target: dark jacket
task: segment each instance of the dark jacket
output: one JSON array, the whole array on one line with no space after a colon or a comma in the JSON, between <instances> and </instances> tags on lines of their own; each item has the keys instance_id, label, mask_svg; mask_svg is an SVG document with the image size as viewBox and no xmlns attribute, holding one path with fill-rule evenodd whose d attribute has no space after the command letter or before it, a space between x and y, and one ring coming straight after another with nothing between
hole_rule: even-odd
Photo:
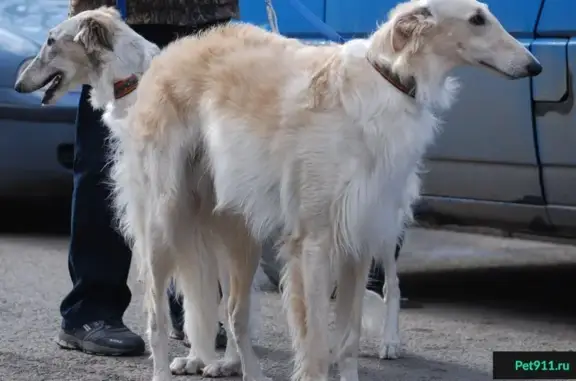
<instances>
[{"instance_id":1,"label":"dark jacket","mask_svg":"<svg viewBox=\"0 0 576 381\"><path fill-rule=\"evenodd\" d=\"M146 24L158 24L181 25L193 27L200 27L206 24L210 24L229 19L235 19L239 17L239 0L125 0L127 9L127 23L131 25ZM101 6L116 6L116 0L70 0L69 16L72 16L83 11L97 8Z\"/></svg>"}]
</instances>

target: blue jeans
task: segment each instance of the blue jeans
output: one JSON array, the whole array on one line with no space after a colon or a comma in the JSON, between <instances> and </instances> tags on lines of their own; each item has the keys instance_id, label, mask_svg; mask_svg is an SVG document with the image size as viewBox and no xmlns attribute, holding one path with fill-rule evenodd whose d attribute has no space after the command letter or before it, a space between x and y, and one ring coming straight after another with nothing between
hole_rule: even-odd
<instances>
[{"instance_id":1,"label":"blue jeans","mask_svg":"<svg viewBox=\"0 0 576 381\"><path fill-rule=\"evenodd\" d=\"M108 173L106 163L106 128L101 122L101 112L93 110L88 101L90 87L83 86L77 118L74 165L74 186L72 208L71 231L68 265L73 287L61 304L62 324L65 329L75 328L92 321L112 319L116 320L121 319L131 300L131 293L126 283L131 261L131 253L120 234L112 226L112 212L109 206L110 190L106 184L108 180Z\"/></svg>"}]
</instances>

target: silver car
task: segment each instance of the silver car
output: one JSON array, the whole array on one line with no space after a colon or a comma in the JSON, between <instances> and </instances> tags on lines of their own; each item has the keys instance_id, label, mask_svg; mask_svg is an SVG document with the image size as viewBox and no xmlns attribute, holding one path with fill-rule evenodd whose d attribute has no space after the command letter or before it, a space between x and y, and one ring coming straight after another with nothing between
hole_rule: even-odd
<instances>
[{"instance_id":1,"label":"silver car","mask_svg":"<svg viewBox=\"0 0 576 381\"><path fill-rule=\"evenodd\" d=\"M71 168L73 156L74 126L79 96L79 91L73 91L62 98L54 107L40 107L41 93L20 94L12 89L19 72L30 59L35 56L42 43L46 38L48 30L66 18L68 5L68 0L0 0L0 198L4 200L8 199L45 200L65 199L70 197L72 186Z\"/></svg>"}]
</instances>

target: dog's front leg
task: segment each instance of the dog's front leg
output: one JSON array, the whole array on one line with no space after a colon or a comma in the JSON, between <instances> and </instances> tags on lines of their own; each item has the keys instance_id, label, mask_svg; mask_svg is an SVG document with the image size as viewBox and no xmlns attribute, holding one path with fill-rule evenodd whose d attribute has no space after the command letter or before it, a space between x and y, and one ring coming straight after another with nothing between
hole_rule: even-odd
<instances>
[{"instance_id":1,"label":"dog's front leg","mask_svg":"<svg viewBox=\"0 0 576 381\"><path fill-rule=\"evenodd\" d=\"M222 282L224 298L228 290L227 316L228 320L227 329L229 333L228 346L224 358L208 364L204 369L204 375L210 377L219 377L242 373L244 381L270 381L263 374L257 357L252 347L251 338L250 322L252 283L260 260L260 246L252 237L243 220L232 217L215 217L213 232L216 232L224 246L224 250L219 254L221 277L225 278L222 269L226 269L229 277L229 285L226 281Z\"/></svg>"},{"instance_id":2,"label":"dog's front leg","mask_svg":"<svg viewBox=\"0 0 576 381\"><path fill-rule=\"evenodd\" d=\"M339 288L336 299L336 345L334 349L338 364L341 381L358 381L358 357L362 320L362 306L367 275L370 265L371 257L367 256L362 256L358 259L341 255L342 263L339 263L339 270L338 282Z\"/></svg>"},{"instance_id":3,"label":"dog's front leg","mask_svg":"<svg viewBox=\"0 0 576 381\"><path fill-rule=\"evenodd\" d=\"M330 362L330 349L328 323L330 308L329 302L331 293L330 270L330 241L328 233L311 233L306 236L302 242L301 265L306 316L305 338L302 346L296 349L296 371L294 375L294 381L324 381L328 379L328 373Z\"/></svg>"}]
</instances>

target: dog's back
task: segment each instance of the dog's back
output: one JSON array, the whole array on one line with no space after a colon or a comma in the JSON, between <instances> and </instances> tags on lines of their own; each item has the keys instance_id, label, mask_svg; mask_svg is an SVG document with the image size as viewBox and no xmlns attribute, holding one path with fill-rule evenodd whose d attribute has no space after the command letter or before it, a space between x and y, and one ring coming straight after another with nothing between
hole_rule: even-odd
<instances>
[{"instance_id":1,"label":"dog's back","mask_svg":"<svg viewBox=\"0 0 576 381\"><path fill-rule=\"evenodd\" d=\"M227 109L241 108L240 112L243 116L265 118L271 117L278 118L279 111L275 103L280 97L278 91L294 72L306 69L314 70L314 65L321 65L326 55L318 54L319 50L330 52L334 50L333 45L322 48L308 46L295 39L290 39L249 24L232 23L213 28L197 36L185 37L169 45L160 55L155 58L145 77L143 77L138 90L139 106L135 117L143 119L147 122L134 124L141 136L161 135L168 125L173 125L176 120L187 125L197 124L190 117L200 117L199 110L203 102L212 102L216 105L224 104ZM289 64L295 54L318 55L317 60L300 60L306 67L296 67ZM161 108L163 112L155 112Z\"/></svg>"}]
</instances>

